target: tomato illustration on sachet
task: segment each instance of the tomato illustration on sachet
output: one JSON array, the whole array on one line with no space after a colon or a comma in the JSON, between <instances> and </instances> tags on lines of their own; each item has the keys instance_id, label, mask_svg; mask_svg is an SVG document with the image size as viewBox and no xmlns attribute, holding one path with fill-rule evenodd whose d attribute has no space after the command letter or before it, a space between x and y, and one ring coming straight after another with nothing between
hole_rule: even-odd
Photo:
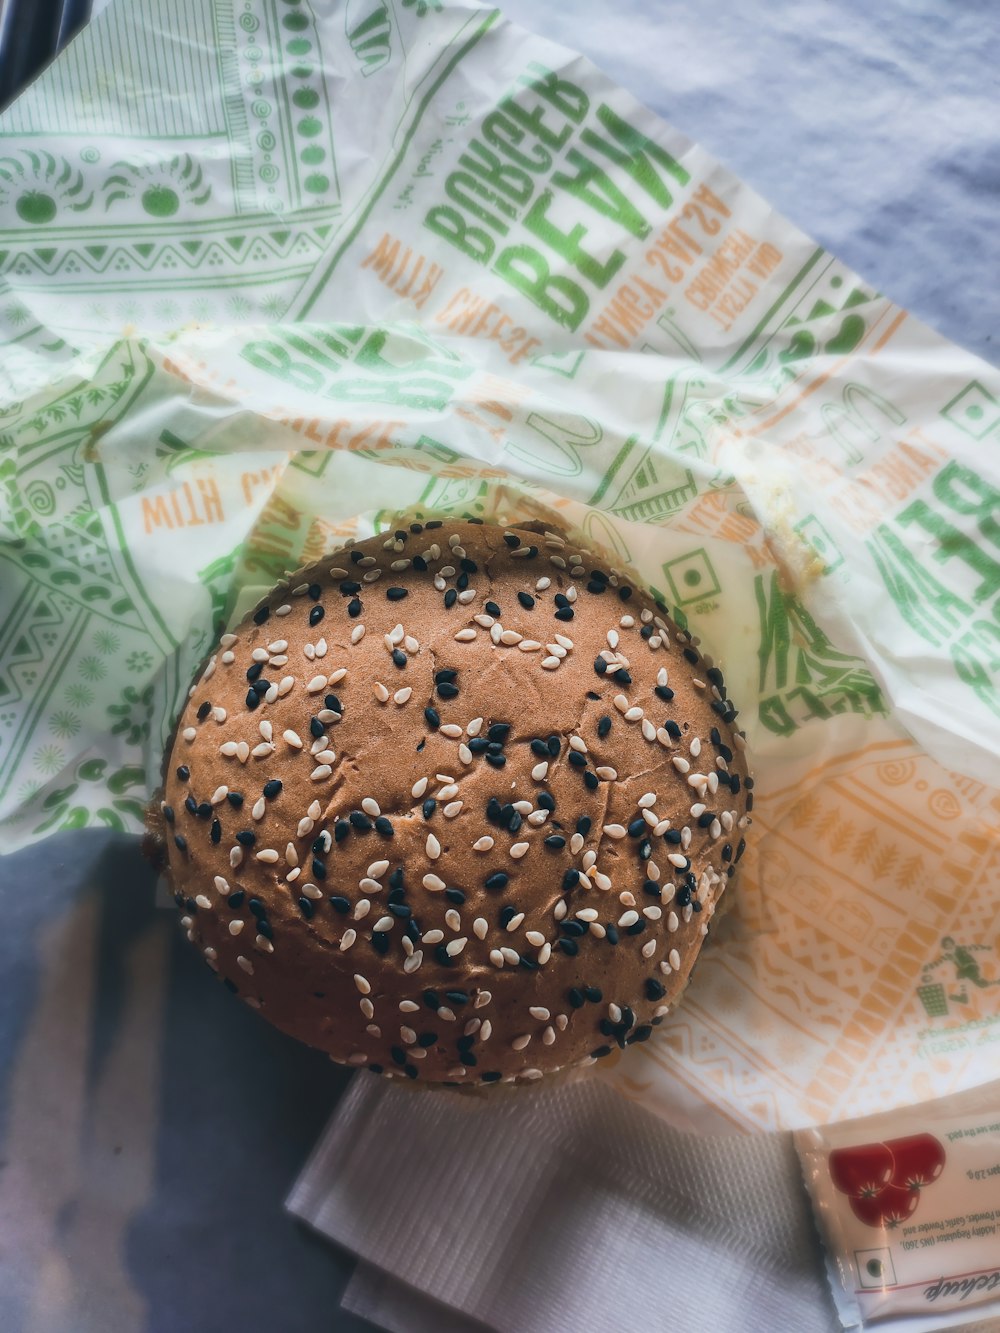
<instances>
[{"instance_id":1,"label":"tomato illustration on sachet","mask_svg":"<svg viewBox=\"0 0 1000 1333\"><path fill-rule=\"evenodd\" d=\"M847 1195L854 1215L867 1226L891 1229L901 1224L916 1210L923 1190L940 1176L946 1160L944 1148L932 1135L924 1133L876 1143L870 1143L835 1149L830 1152L828 1162L831 1179L837 1190Z\"/></svg>"},{"instance_id":2,"label":"tomato illustration on sachet","mask_svg":"<svg viewBox=\"0 0 1000 1333\"><path fill-rule=\"evenodd\" d=\"M872 1143L835 1149L829 1153L829 1168L832 1181L838 1190L854 1198L869 1198L878 1195L891 1180L894 1168L894 1160L891 1150L883 1143Z\"/></svg>"},{"instance_id":3,"label":"tomato illustration on sachet","mask_svg":"<svg viewBox=\"0 0 1000 1333\"><path fill-rule=\"evenodd\" d=\"M894 1167L891 1184L917 1193L938 1178L944 1166L946 1152L938 1140L930 1134L924 1133L887 1141L885 1145L892 1153Z\"/></svg>"}]
</instances>

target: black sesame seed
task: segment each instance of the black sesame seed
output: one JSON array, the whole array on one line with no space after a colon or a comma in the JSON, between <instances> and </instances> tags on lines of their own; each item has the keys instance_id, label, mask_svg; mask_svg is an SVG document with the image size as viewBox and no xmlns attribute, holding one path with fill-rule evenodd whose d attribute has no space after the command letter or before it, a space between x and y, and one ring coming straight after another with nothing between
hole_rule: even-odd
<instances>
[{"instance_id":1,"label":"black sesame seed","mask_svg":"<svg viewBox=\"0 0 1000 1333\"><path fill-rule=\"evenodd\" d=\"M428 520L425 525L426 530L430 531L441 528L443 525L443 520Z\"/></svg>"},{"instance_id":2,"label":"black sesame seed","mask_svg":"<svg viewBox=\"0 0 1000 1333\"><path fill-rule=\"evenodd\" d=\"M521 814L511 806L506 820L508 829L512 833L516 833L520 830L523 820Z\"/></svg>"},{"instance_id":3,"label":"black sesame seed","mask_svg":"<svg viewBox=\"0 0 1000 1333\"><path fill-rule=\"evenodd\" d=\"M501 769L507 762L506 756L502 754L494 754L486 753L486 762L496 769Z\"/></svg>"},{"instance_id":4,"label":"black sesame seed","mask_svg":"<svg viewBox=\"0 0 1000 1333\"><path fill-rule=\"evenodd\" d=\"M570 956L576 956L580 950L576 940L565 936L557 940L558 947L565 953Z\"/></svg>"},{"instance_id":5,"label":"black sesame seed","mask_svg":"<svg viewBox=\"0 0 1000 1333\"><path fill-rule=\"evenodd\" d=\"M356 830L360 832L366 832L372 830L372 824L369 818L362 812L354 811L349 814L349 821L351 826Z\"/></svg>"},{"instance_id":6,"label":"black sesame seed","mask_svg":"<svg viewBox=\"0 0 1000 1333\"><path fill-rule=\"evenodd\" d=\"M180 765L176 770L176 775L179 780L183 782L189 781L190 773L189 768L185 765Z\"/></svg>"},{"instance_id":7,"label":"black sesame seed","mask_svg":"<svg viewBox=\"0 0 1000 1333\"><path fill-rule=\"evenodd\" d=\"M270 687L270 682L262 678L253 683L251 688L259 697L263 697L268 691Z\"/></svg>"},{"instance_id":8,"label":"black sesame seed","mask_svg":"<svg viewBox=\"0 0 1000 1333\"><path fill-rule=\"evenodd\" d=\"M604 658L599 656L594 661L594 671L600 676L604 676L608 670L608 663Z\"/></svg>"},{"instance_id":9,"label":"black sesame seed","mask_svg":"<svg viewBox=\"0 0 1000 1333\"><path fill-rule=\"evenodd\" d=\"M738 862L741 858L745 850L746 842L744 838L741 838L736 851L734 859L734 862Z\"/></svg>"},{"instance_id":10,"label":"black sesame seed","mask_svg":"<svg viewBox=\"0 0 1000 1333\"><path fill-rule=\"evenodd\" d=\"M192 815L197 815L198 803L192 795L188 795L185 799L184 804L185 809Z\"/></svg>"},{"instance_id":11,"label":"black sesame seed","mask_svg":"<svg viewBox=\"0 0 1000 1333\"><path fill-rule=\"evenodd\" d=\"M497 871L488 876L484 882L487 889L495 890L504 888L507 884L509 880L509 876L506 872Z\"/></svg>"},{"instance_id":12,"label":"black sesame seed","mask_svg":"<svg viewBox=\"0 0 1000 1333\"><path fill-rule=\"evenodd\" d=\"M697 664L699 660L699 654L693 649L689 647L683 650L683 655L686 660L693 665Z\"/></svg>"},{"instance_id":13,"label":"black sesame seed","mask_svg":"<svg viewBox=\"0 0 1000 1333\"><path fill-rule=\"evenodd\" d=\"M636 1028L627 1038L627 1044L641 1043L648 1040L652 1032L652 1028L651 1024L644 1024Z\"/></svg>"},{"instance_id":14,"label":"black sesame seed","mask_svg":"<svg viewBox=\"0 0 1000 1333\"><path fill-rule=\"evenodd\" d=\"M252 684L258 680L262 673L264 664L261 662L254 662L246 672L246 679Z\"/></svg>"},{"instance_id":15,"label":"black sesame seed","mask_svg":"<svg viewBox=\"0 0 1000 1333\"><path fill-rule=\"evenodd\" d=\"M318 858L314 857L312 861L312 873L317 879L324 880L326 877L326 867L324 862Z\"/></svg>"},{"instance_id":16,"label":"black sesame seed","mask_svg":"<svg viewBox=\"0 0 1000 1333\"><path fill-rule=\"evenodd\" d=\"M418 1035L417 1040L417 1045L426 1049L435 1045L438 1040L438 1033L431 1031L426 1031Z\"/></svg>"},{"instance_id":17,"label":"black sesame seed","mask_svg":"<svg viewBox=\"0 0 1000 1333\"><path fill-rule=\"evenodd\" d=\"M245 890L239 889L227 896L227 903L231 908L236 909L242 906L245 900Z\"/></svg>"},{"instance_id":18,"label":"black sesame seed","mask_svg":"<svg viewBox=\"0 0 1000 1333\"><path fill-rule=\"evenodd\" d=\"M679 907L686 907L691 902L691 890L688 885L683 884L676 888L674 900Z\"/></svg>"},{"instance_id":19,"label":"black sesame seed","mask_svg":"<svg viewBox=\"0 0 1000 1333\"><path fill-rule=\"evenodd\" d=\"M640 632L641 637L647 641L652 638L654 631L654 627L652 624L648 624L643 626Z\"/></svg>"},{"instance_id":20,"label":"black sesame seed","mask_svg":"<svg viewBox=\"0 0 1000 1333\"><path fill-rule=\"evenodd\" d=\"M412 565L414 569L420 572L426 572L428 568L426 559L423 556L417 555L413 557Z\"/></svg>"},{"instance_id":21,"label":"black sesame seed","mask_svg":"<svg viewBox=\"0 0 1000 1333\"><path fill-rule=\"evenodd\" d=\"M586 585L586 590L592 594L598 595L607 592L607 584L599 582L592 579Z\"/></svg>"},{"instance_id":22,"label":"black sesame seed","mask_svg":"<svg viewBox=\"0 0 1000 1333\"><path fill-rule=\"evenodd\" d=\"M571 606L567 606L556 611L555 616L556 619L562 621L571 621L574 617L574 612Z\"/></svg>"},{"instance_id":23,"label":"black sesame seed","mask_svg":"<svg viewBox=\"0 0 1000 1333\"><path fill-rule=\"evenodd\" d=\"M733 853L732 845L729 843L725 843L722 849L721 858L724 863L727 863L731 861Z\"/></svg>"},{"instance_id":24,"label":"black sesame seed","mask_svg":"<svg viewBox=\"0 0 1000 1333\"><path fill-rule=\"evenodd\" d=\"M584 935L587 930L587 926L583 923L574 919L564 919L558 923L558 929L565 935L578 938Z\"/></svg>"},{"instance_id":25,"label":"black sesame seed","mask_svg":"<svg viewBox=\"0 0 1000 1333\"><path fill-rule=\"evenodd\" d=\"M391 889L395 890L403 888L404 880L404 873L402 865L395 868L390 874L388 880Z\"/></svg>"},{"instance_id":26,"label":"black sesame seed","mask_svg":"<svg viewBox=\"0 0 1000 1333\"><path fill-rule=\"evenodd\" d=\"M521 544L521 539L515 533L505 533L503 540L510 548L518 548Z\"/></svg>"},{"instance_id":27,"label":"black sesame seed","mask_svg":"<svg viewBox=\"0 0 1000 1333\"><path fill-rule=\"evenodd\" d=\"M311 717L309 726L311 735L317 739L325 735L325 729L322 723L315 717Z\"/></svg>"},{"instance_id":28,"label":"black sesame seed","mask_svg":"<svg viewBox=\"0 0 1000 1333\"><path fill-rule=\"evenodd\" d=\"M412 910L410 906L404 903L396 902L391 902L387 904L390 913L398 918L405 920L409 919L412 914Z\"/></svg>"},{"instance_id":29,"label":"black sesame seed","mask_svg":"<svg viewBox=\"0 0 1000 1333\"><path fill-rule=\"evenodd\" d=\"M406 668L407 662L407 656L405 652L397 647L392 650L392 659L395 666L400 669Z\"/></svg>"},{"instance_id":30,"label":"black sesame seed","mask_svg":"<svg viewBox=\"0 0 1000 1333\"><path fill-rule=\"evenodd\" d=\"M459 693L458 686L450 682L444 681L436 686L439 697L443 699L449 699L457 697Z\"/></svg>"},{"instance_id":31,"label":"black sesame seed","mask_svg":"<svg viewBox=\"0 0 1000 1333\"><path fill-rule=\"evenodd\" d=\"M462 571L471 574L478 572L478 566L476 562L470 558L465 557L460 560L460 567Z\"/></svg>"},{"instance_id":32,"label":"black sesame seed","mask_svg":"<svg viewBox=\"0 0 1000 1333\"><path fill-rule=\"evenodd\" d=\"M484 608L487 614L495 618L499 618L501 615L501 608L496 602L491 600L486 602Z\"/></svg>"},{"instance_id":33,"label":"black sesame seed","mask_svg":"<svg viewBox=\"0 0 1000 1333\"><path fill-rule=\"evenodd\" d=\"M746 799L746 811L749 812L753 810L754 804L754 795L752 792L748 792Z\"/></svg>"},{"instance_id":34,"label":"black sesame seed","mask_svg":"<svg viewBox=\"0 0 1000 1333\"><path fill-rule=\"evenodd\" d=\"M205 819L209 819L212 815L212 807L209 802L202 802L197 806L196 813L198 818Z\"/></svg>"},{"instance_id":35,"label":"black sesame seed","mask_svg":"<svg viewBox=\"0 0 1000 1333\"><path fill-rule=\"evenodd\" d=\"M351 827L349 821L341 819L336 822L334 828L334 838L337 843L341 842L348 836Z\"/></svg>"},{"instance_id":36,"label":"black sesame seed","mask_svg":"<svg viewBox=\"0 0 1000 1333\"><path fill-rule=\"evenodd\" d=\"M603 1058L612 1053L613 1048L607 1045L603 1045L596 1048L590 1052L591 1057L597 1059Z\"/></svg>"},{"instance_id":37,"label":"black sesame seed","mask_svg":"<svg viewBox=\"0 0 1000 1333\"><path fill-rule=\"evenodd\" d=\"M529 610L533 609L535 605L535 599L529 594L519 590L517 597L520 604L524 609Z\"/></svg>"},{"instance_id":38,"label":"black sesame seed","mask_svg":"<svg viewBox=\"0 0 1000 1333\"><path fill-rule=\"evenodd\" d=\"M447 951L446 947L443 943L436 946L434 952L436 960L444 967L448 967L452 966L454 961Z\"/></svg>"},{"instance_id":39,"label":"black sesame seed","mask_svg":"<svg viewBox=\"0 0 1000 1333\"><path fill-rule=\"evenodd\" d=\"M502 744L506 742L508 738L510 730L510 724L506 723L494 723L489 728L487 734L489 741Z\"/></svg>"},{"instance_id":40,"label":"black sesame seed","mask_svg":"<svg viewBox=\"0 0 1000 1333\"><path fill-rule=\"evenodd\" d=\"M458 592L462 592L466 591L469 585L469 574L463 571L457 578L455 586Z\"/></svg>"},{"instance_id":41,"label":"black sesame seed","mask_svg":"<svg viewBox=\"0 0 1000 1333\"><path fill-rule=\"evenodd\" d=\"M628 836L632 838L637 838L642 837L648 827L644 818L640 817L630 822L627 828Z\"/></svg>"},{"instance_id":42,"label":"black sesame seed","mask_svg":"<svg viewBox=\"0 0 1000 1333\"><path fill-rule=\"evenodd\" d=\"M663 997L665 993L665 988L657 978L648 978L645 983L645 991L648 999L654 1001Z\"/></svg>"},{"instance_id":43,"label":"black sesame seed","mask_svg":"<svg viewBox=\"0 0 1000 1333\"><path fill-rule=\"evenodd\" d=\"M545 741L539 738L536 738L531 741L530 746L531 750L537 757L548 758L548 748Z\"/></svg>"},{"instance_id":44,"label":"black sesame seed","mask_svg":"<svg viewBox=\"0 0 1000 1333\"><path fill-rule=\"evenodd\" d=\"M425 722L433 729L437 729L440 725L440 717L436 709L429 706L424 709Z\"/></svg>"},{"instance_id":45,"label":"black sesame seed","mask_svg":"<svg viewBox=\"0 0 1000 1333\"><path fill-rule=\"evenodd\" d=\"M626 668L619 668L614 673L614 678L617 683L624 685L630 685L632 682L632 677Z\"/></svg>"},{"instance_id":46,"label":"black sesame seed","mask_svg":"<svg viewBox=\"0 0 1000 1333\"><path fill-rule=\"evenodd\" d=\"M724 693L725 687L723 673L716 667L707 668L706 675L707 681L719 689L720 693Z\"/></svg>"},{"instance_id":47,"label":"black sesame seed","mask_svg":"<svg viewBox=\"0 0 1000 1333\"><path fill-rule=\"evenodd\" d=\"M175 834L174 839L175 844L180 851L187 851L187 842L185 837L180 834Z\"/></svg>"},{"instance_id":48,"label":"black sesame seed","mask_svg":"<svg viewBox=\"0 0 1000 1333\"><path fill-rule=\"evenodd\" d=\"M270 923L264 918L257 919L257 933L268 939L273 939L273 929Z\"/></svg>"},{"instance_id":49,"label":"black sesame seed","mask_svg":"<svg viewBox=\"0 0 1000 1333\"><path fill-rule=\"evenodd\" d=\"M444 896L447 900L456 904L463 904L466 900L466 895L462 889L455 887L450 887L445 890Z\"/></svg>"},{"instance_id":50,"label":"black sesame seed","mask_svg":"<svg viewBox=\"0 0 1000 1333\"><path fill-rule=\"evenodd\" d=\"M650 879L644 880L643 889L644 893L658 900L660 896L660 886L658 882Z\"/></svg>"},{"instance_id":51,"label":"black sesame seed","mask_svg":"<svg viewBox=\"0 0 1000 1333\"><path fill-rule=\"evenodd\" d=\"M486 807L486 816L489 821L496 825L504 821L503 808L497 798L494 796L489 798Z\"/></svg>"},{"instance_id":52,"label":"black sesame seed","mask_svg":"<svg viewBox=\"0 0 1000 1333\"><path fill-rule=\"evenodd\" d=\"M537 804L539 808L550 812L554 812L556 808L556 802L554 797L549 792L543 791L538 793L537 800Z\"/></svg>"},{"instance_id":53,"label":"black sesame seed","mask_svg":"<svg viewBox=\"0 0 1000 1333\"><path fill-rule=\"evenodd\" d=\"M324 706L328 709L339 714L343 714L343 707L338 697L333 694L327 694L324 699Z\"/></svg>"},{"instance_id":54,"label":"black sesame seed","mask_svg":"<svg viewBox=\"0 0 1000 1333\"><path fill-rule=\"evenodd\" d=\"M319 605L314 605L310 611L309 618L309 626L315 626L323 620L325 613L323 606Z\"/></svg>"},{"instance_id":55,"label":"black sesame seed","mask_svg":"<svg viewBox=\"0 0 1000 1333\"><path fill-rule=\"evenodd\" d=\"M567 995L567 999L571 1007L578 1009L583 1007L585 1003L585 998L583 992L579 989L575 987L568 990Z\"/></svg>"},{"instance_id":56,"label":"black sesame seed","mask_svg":"<svg viewBox=\"0 0 1000 1333\"><path fill-rule=\"evenodd\" d=\"M668 718L664 724L669 736L673 739L680 739L682 734L680 727L676 721Z\"/></svg>"},{"instance_id":57,"label":"black sesame seed","mask_svg":"<svg viewBox=\"0 0 1000 1333\"><path fill-rule=\"evenodd\" d=\"M348 604L348 613L351 618L356 618L362 613L362 603L359 597L353 597Z\"/></svg>"},{"instance_id":58,"label":"black sesame seed","mask_svg":"<svg viewBox=\"0 0 1000 1333\"><path fill-rule=\"evenodd\" d=\"M425 989L422 997L426 1005L433 1011L437 1011L441 1004L440 998L437 992L432 989Z\"/></svg>"},{"instance_id":59,"label":"black sesame seed","mask_svg":"<svg viewBox=\"0 0 1000 1333\"><path fill-rule=\"evenodd\" d=\"M630 926L626 928L626 934L632 936L640 934L646 929L647 925L646 918L641 918Z\"/></svg>"},{"instance_id":60,"label":"black sesame seed","mask_svg":"<svg viewBox=\"0 0 1000 1333\"><path fill-rule=\"evenodd\" d=\"M705 811L698 817L697 826L700 828L705 828L709 827L715 817L714 811Z\"/></svg>"},{"instance_id":61,"label":"black sesame seed","mask_svg":"<svg viewBox=\"0 0 1000 1333\"><path fill-rule=\"evenodd\" d=\"M252 687L246 695L245 703L248 710L253 711L259 706L260 699Z\"/></svg>"},{"instance_id":62,"label":"black sesame seed","mask_svg":"<svg viewBox=\"0 0 1000 1333\"><path fill-rule=\"evenodd\" d=\"M680 829L668 829L663 835L663 839L666 844L679 845L682 837Z\"/></svg>"},{"instance_id":63,"label":"black sesame seed","mask_svg":"<svg viewBox=\"0 0 1000 1333\"><path fill-rule=\"evenodd\" d=\"M322 594L322 587L317 583L313 583L308 586L307 593L312 601L317 602Z\"/></svg>"},{"instance_id":64,"label":"black sesame seed","mask_svg":"<svg viewBox=\"0 0 1000 1333\"><path fill-rule=\"evenodd\" d=\"M654 691L655 695L664 702L669 702L673 700L674 696L673 690L666 686L655 686Z\"/></svg>"},{"instance_id":65,"label":"black sesame seed","mask_svg":"<svg viewBox=\"0 0 1000 1333\"><path fill-rule=\"evenodd\" d=\"M631 598L633 590L630 586L626 585L619 586L618 593L619 597L623 602L628 600Z\"/></svg>"},{"instance_id":66,"label":"black sesame seed","mask_svg":"<svg viewBox=\"0 0 1000 1333\"><path fill-rule=\"evenodd\" d=\"M618 1025L612 1022L609 1018L605 1017L599 1021L598 1028L602 1035L611 1037L616 1035L618 1030Z\"/></svg>"},{"instance_id":67,"label":"black sesame seed","mask_svg":"<svg viewBox=\"0 0 1000 1333\"><path fill-rule=\"evenodd\" d=\"M470 1034L459 1037L455 1042L456 1048L463 1057L467 1056L475 1042L475 1034Z\"/></svg>"},{"instance_id":68,"label":"black sesame seed","mask_svg":"<svg viewBox=\"0 0 1000 1333\"><path fill-rule=\"evenodd\" d=\"M577 820L576 827L576 831L586 838L592 827L592 819L588 816L582 816Z\"/></svg>"},{"instance_id":69,"label":"black sesame seed","mask_svg":"<svg viewBox=\"0 0 1000 1333\"><path fill-rule=\"evenodd\" d=\"M245 847L250 847L254 845L256 841L256 836L253 830L242 830L236 834L236 839L239 844Z\"/></svg>"},{"instance_id":70,"label":"black sesame seed","mask_svg":"<svg viewBox=\"0 0 1000 1333\"><path fill-rule=\"evenodd\" d=\"M422 809L422 813L425 820L430 819L436 809L437 801L433 798L428 798L423 802Z\"/></svg>"},{"instance_id":71,"label":"black sesame seed","mask_svg":"<svg viewBox=\"0 0 1000 1333\"><path fill-rule=\"evenodd\" d=\"M502 1077L502 1073L499 1071L488 1071L482 1073L480 1076L482 1082L488 1083L492 1083L500 1081Z\"/></svg>"},{"instance_id":72,"label":"black sesame seed","mask_svg":"<svg viewBox=\"0 0 1000 1333\"><path fill-rule=\"evenodd\" d=\"M741 784L739 773L730 774L729 782L730 790L734 795L739 793Z\"/></svg>"},{"instance_id":73,"label":"black sesame seed","mask_svg":"<svg viewBox=\"0 0 1000 1333\"><path fill-rule=\"evenodd\" d=\"M374 950L381 955L384 955L389 951L390 939L388 933L373 931L371 938L371 945Z\"/></svg>"},{"instance_id":74,"label":"black sesame seed","mask_svg":"<svg viewBox=\"0 0 1000 1333\"><path fill-rule=\"evenodd\" d=\"M253 616L254 623L259 626L264 624L268 619L270 612L269 607L265 605L256 611Z\"/></svg>"},{"instance_id":75,"label":"black sesame seed","mask_svg":"<svg viewBox=\"0 0 1000 1333\"><path fill-rule=\"evenodd\" d=\"M212 706L210 701L206 700L198 708L196 716L198 721L203 721L208 716Z\"/></svg>"},{"instance_id":76,"label":"black sesame seed","mask_svg":"<svg viewBox=\"0 0 1000 1333\"><path fill-rule=\"evenodd\" d=\"M402 1066L407 1063L407 1058L404 1049L398 1046L392 1046L390 1049L390 1055L395 1064Z\"/></svg>"},{"instance_id":77,"label":"black sesame seed","mask_svg":"<svg viewBox=\"0 0 1000 1333\"><path fill-rule=\"evenodd\" d=\"M539 965L535 960L524 954L519 955L519 965L527 970L537 970Z\"/></svg>"},{"instance_id":78,"label":"black sesame seed","mask_svg":"<svg viewBox=\"0 0 1000 1333\"><path fill-rule=\"evenodd\" d=\"M386 837L394 837L394 827L390 819L384 815L380 815L374 819L374 826L377 832Z\"/></svg>"},{"instance_id":79,"label":"black sesame seed","mask_svg":"<svg viewBox=\"0 0 1000 1333\"><path fill-rule=\"evenodd\" d=\"M308 920L313 918L315 909L314 904L311 900L305 897L298 897L298 906L303 916Z\"/></svg>"},{"instance_id":80,"label":"black sesame seed","mask_svg":"<svg viewBox=\"0 0 1000 1333\"><path fill-rule=\"evenodd\" d=\"M345 596L350 596L359 594L362 587L361 583L353 580L344 580L339 585L339 591Z\"/></svg>"},{"instance_id":81,"label":"black sesame seed","mask_svg":"<svg viewBox=\"0 0 1000 1333\"><path fill-rule=\"evenodd\" d=\"M505 928L517 913L517 909L512 905L508 904L501 909L498 919L501 926Z\"/></svg>"},{"instance_id":82,"label":"black sesame seed","mask_svg":"<svg viewBox=\"0 0 1000 1333\"><path fill-rule=\"evenodd\" d=\"M616 945L619 943L619 935L617 926L610 922L606 927L606 939L609 944Z\"/></svg>"},{"instance_id":83,"label":"black sesame seed","mask_svg":"<svg viewBox=\"0 0 1000 1333\"><path fill-rule=\"evenodd\" d=\"M566 840L563 836L556 834L548 835L544 840L544 845L551 849L559 850L566 846Z\"/></svg>"},{"instance_id":84,"label":"black sesame seed","mask_svg":"<svg viewBox=\"0 0 1000 1333\"><path fill-rule=\"evenodd\" d=\"M446 609L450 609L456 604L458 594L456 588L449 588L444 592L443 604Z\"/></svg>"},{"instance_id":85,"label":"black sesame seed","mask_svg":"<svg viewBox=\"0 0 1000 1333\"><path fill-rule=\"evenodd\" d=\"M394 602L402 600L408 596L408 589L397 586L393 586L386 589L386 596L387 600Z\"/></svg>"},{"instance_id":86,"label":"black sesame seed","mask_svg":"<svg viewBox=\"0 0 1000 1333\"><path fill-rule=\"evenodd\" d=\"M592 1003L600 1003L603 998L603 993L598 987L592 986L585 986L584 991L587 1000Z\"/></svg>"},{"instance_id":87,"label":"black sesame seed","mask_svg":"<svg viewBox=\"0 0 1000 1333\"><path fill-rule=\"evenodd\" d=\"M584 771L584 782L586 787L590 790L596 790L599 785L599 780L595 772L589 771Z\"/></svg>"},{"instance_id":88,"label":"black sesame seed","mask_svg":"<svg viewBox=\"0 0 1000 1333\"><path fill-rule=\"evenodd\" d=\"M488 747L489 743L485 738L480 736L472 738L467 742L470 753L477 754L485 753Z\"/></svg>"},{"instance_id":89,"label":"black sesame seed","mask_svg":"<svg viewBox=\"0 0 1000 1333\"><path fill-rule=\"evenodd\" d=\"M564 873L562 883L562 887L564 891L575 888L579 880L580 872L576 868L570 867Z\"/></svg>"},{"instance_id":90,"label":"black sesame seed","mask_svg":"<svg viewBox=\"0 0 1000 1333\"><path fill-rule=\"evenodd\" d=\"M591 691L586 691L586 697L588 700L599 701L601 697L597 692Z\"/></svg>"},{"instance_id":91,"label":"black sesame seed","mask_svg":"<svg viewBox=\"0 0 1000 1333\"><path fill-rule=\"evenodd\" d=\"M171 806L163 804L161 812L165 821L170 824L173 824L175 819L175 812Z\"/></svg>"},{"instance_id":92,"label":"black sesame seed","mask_svg":"<svg viewBox=\"0 0 1000 1333\"><path fill-rule=\"evenodd\" d=\"M222 830L220 821L216 818L214 818L210 827L210 841L217 846L220 843Z\"/></svg>"},{"instance_id":93,"label":"black sesame seed","mask_svg":"<svg viewBox=\"0 0 1000 1333\"><path fill-rule=\"evenodd\" d=\"M553 734L548 737L547 743L547 747L549 755L554 758L559 756L560 750L560 739L557 735Z\"/></svg>"},{"instance_id":94,"label":"black sesame seed","mask_svg":"<svg viewBox=\"0 0 1000 1333\"><path fill-rule=\"evenodd\" d=\"M587 759L586 755L575 750L570 750L568 756L568 760L570 764L576 767L583 768L587 768Z\"/></svg>"},{"instance_id":95,"label":"black sesame seed","mask_svg":"<svg viewBox=\"0 0 1000 1333\"><path fill-rule=\"evenodd\" d=\"M231 791L227 795L227 800L234 809L241 809L244 802L244 797L242 793Z\"/></svg>"}]
</instances>

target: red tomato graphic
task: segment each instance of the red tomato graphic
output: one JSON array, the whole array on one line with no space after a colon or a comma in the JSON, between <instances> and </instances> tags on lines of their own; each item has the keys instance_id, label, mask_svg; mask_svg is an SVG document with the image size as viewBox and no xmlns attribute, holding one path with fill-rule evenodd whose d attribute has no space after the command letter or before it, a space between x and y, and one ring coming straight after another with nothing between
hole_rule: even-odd
<instances>
[{"instance_id":1,"label":"red tomato graphic","mask_svg":"<svg viewBox=\"0 0 1000 1333\"><path fill-rule=\"evenodd\" d=\"M924 1133L887 1141L886 1147L891 1151L895 1163L891 1182L893 1186L909 1190L917 1196L922 1188L932 1183L941 1174L946 1158L944 1148L936 1138L929 1134Z\"/></svg>"},{"instance_id":2,"label":"red tomato graphic","mask_svg":"<svg viewBox=\"0 0 1000 1333\"><path fill-rule=\"evenodd\" d=\"M838 1190L853 1197L874 1197L884 1189L892 1177L894 1168L893 1154L884 1143L870 1143L856 1146L835 1149L830 1152L828 1162L831 1179Z\"/></svg>"},{"instance_id":3,"label":"red tomato graphic","mask_svg":"<svg viewBox=\"0 0 1000 1333\"><path fill-rule=\"evenodd\" d=\"M914 1192L889 1184L876 1195L851 1196L849 1201L852 1212L866 1225L877 1228L893 1229L907 1219L917 1207L920 1197L919 1192Z\"/></svg>"}]
</instances>

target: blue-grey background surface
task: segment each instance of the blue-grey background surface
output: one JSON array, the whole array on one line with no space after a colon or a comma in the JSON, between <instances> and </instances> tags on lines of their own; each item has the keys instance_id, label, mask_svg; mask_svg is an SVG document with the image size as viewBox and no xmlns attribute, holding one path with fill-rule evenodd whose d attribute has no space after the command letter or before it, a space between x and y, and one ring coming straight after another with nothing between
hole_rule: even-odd
<instances>
[{"instance_id":1,"label":"blue-grey background surface","mask_svg":"<svg viewBox=\"0 0 1000 1333\"><path fill-rule=\"evenodd\" d=\"M345 1075L323 1058L275 1034L219 987L179 934L172 914L154 909L154 882L134 843L92 831L64 835L0 861L0 1329L7 1333L291 1333L371 1327L337 1308L352 1260L309 1234L282 1211L283 1199L345 1084ZM990 0L774 0L765 6L737 0L548 0L513 0L505 8L512 19L583 51L618 81L716 155L794 221L890 296L954 340L996 362L1000 314L1000 5Z\"/></svg>"}]
</instances>

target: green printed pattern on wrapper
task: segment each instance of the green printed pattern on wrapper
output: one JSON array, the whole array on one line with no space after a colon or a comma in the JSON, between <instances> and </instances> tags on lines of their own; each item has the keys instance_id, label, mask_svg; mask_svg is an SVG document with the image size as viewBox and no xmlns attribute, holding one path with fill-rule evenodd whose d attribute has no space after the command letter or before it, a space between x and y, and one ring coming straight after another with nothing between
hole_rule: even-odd
<instances>
[{"instance_id":1,"label":"green printed pattern on wrapper","mask_svg":"<svg viewBox=\"0 0 1000 1333\"><path fill-rule=\"evenodd\" d=\"M135 829L190 675L247 587L264 586L336 544L362 511L381 525L404 506L479 516L548 512L637 569L683 622L687 612L725 667L746 665L742 718L763 755L787 748L808 728L829 737L842 721L892 713L886 658L912 688L959 690L987 750L996 731L998 516L992 446L1000 433L997 373L970 361L932 402L909 364L900 312L748 196L718 166L579 61L505 27L491 11L424 0L350 0L336 10L288 0L159 0L127 20L112 6L5 117L0 179L0 735L0 803L10 844L88 822ZM876 522L851 525L854 497L870 508L884 458L912 430L923 431L942 460L917 488L875 504ZM882 374L879 347L897 337L892 374ZM118 70L115 87L91 76L96 67ZM941 680L924 680L923 654L938 664ZM866 588L890 592L873 607Z\"/></svg>"}]
</instances>

